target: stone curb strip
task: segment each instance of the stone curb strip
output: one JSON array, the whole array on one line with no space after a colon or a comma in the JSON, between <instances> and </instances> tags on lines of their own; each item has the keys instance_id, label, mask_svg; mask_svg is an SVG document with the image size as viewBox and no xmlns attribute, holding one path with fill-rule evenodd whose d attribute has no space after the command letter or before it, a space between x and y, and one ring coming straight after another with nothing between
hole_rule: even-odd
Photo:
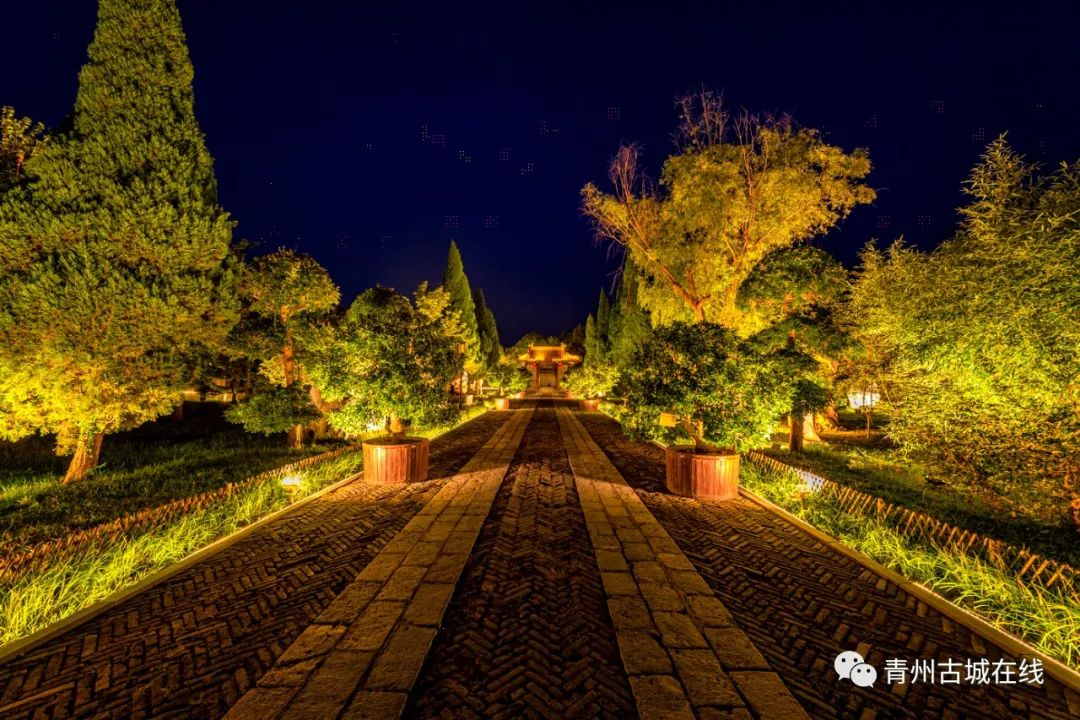
<instances>
[{"instance_id":1,"label":"stone curb strip","mask_svg":"<svg viewBox=\"0 0 1080 720\"><path fill-rule=\"evenodd\" d=\"M625 670L642 720L691 720L695 718L800 719L809 717L743 631L735 626L730 613L573 414L561 407L557 415L602 579Z\"/></svg>"},{"instance_id":2,"label":"stone curb strip","mask_svg":"<svg viewBox=\"0 0 1080 720\"><path fill-rule=\"evenodd\" d=\"M328 720L341 717L350 720L399 718L440 625L455 588L501 484L532 417L533 409L517 410L478 453L402 529L275 662L274 666L230 710L225 720Z\"/></svg>"}]
</instances>

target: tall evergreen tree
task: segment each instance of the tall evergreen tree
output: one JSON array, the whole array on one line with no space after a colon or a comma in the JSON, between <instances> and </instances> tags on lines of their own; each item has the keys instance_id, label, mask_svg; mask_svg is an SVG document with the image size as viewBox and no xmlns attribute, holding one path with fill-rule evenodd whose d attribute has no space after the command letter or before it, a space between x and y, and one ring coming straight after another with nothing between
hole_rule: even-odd
<instances>
[{"instance_id":1,"label":"tall evergreen tree","mask_svg":"<svg viewBox=\"0 0 1080 720\"><path fill-rule=\"evenodd\" d=\"M502 354L502 348L494 315L486 303L482 289L477 288L474 292L474 299L479 336L480 347L484 368L490 370L499 364Z\"/></svg>"},{"instance_id":2,"label":"tall evergreen tree","mask_svg":"<svg viewBox=\"0 0 1080 720\"><path fill-rule=\"evenodd\" d=\"M649 334L651 327L648 313L641 308L638 298L639 273L634 266L626 259L621 275L615 301L609 322L609 356L612 362L622 370L626 369L635 349Z\"/></svg>"},{"instance_id":3,"label":"tall evergreen tree","mask_svg":"<svg viewBox=\"0 0 1080 720\"><path fill-rule=\"evenodd\" d=\"M104 435L143 423L171 411L183 389L185 357L197 346L222 347L238 313L231 246L233 223L218 204L213 165L194 114L193 73L175 0L100 0L97 29L81 72L71 131L49 143L23 166L20 181L0 202L0 434L10 439L36 432L56 433L59 454L75 453L64 481L80 479L96 464Z\"/></svg>"},{"instance_id":4,"label":"tall evergreen tree","mask_svg":"<svg viewBox=\"0 0 1080 720\"><path fill-rule=\"evenodd\" d=\"M596 322L591 312L587 317L585 328L585 352L584 363L591 364L598 361Z\"/></svg>"},{"instance_id":5,"label":"tall evergreen tree","mask_svg":"<svg viewBox=\"0 0 1080 720\"><path fill-rule=\"evenodd\" d=\"M611 315L610 303L605 291L601 288L599 296L596 318L596 349L598 356L597 360L602 360L606 358L609 347L610 313Z\"/></svg>"},{"instance_id":6,"label":"tall evergreen tree","mask_svg":"<svg viewBox=\"0 0 1080 720\"><path fill-rule=\"evenodd\" d=\"M476 307L470 285L464 270L462 259L456 243L451 241L446 265L443 277L443 287L451 297L451 308L457 311L466 330L466 363L465 368L468 373L475 373L483 367Z\"/></svg>"}]
</instances>

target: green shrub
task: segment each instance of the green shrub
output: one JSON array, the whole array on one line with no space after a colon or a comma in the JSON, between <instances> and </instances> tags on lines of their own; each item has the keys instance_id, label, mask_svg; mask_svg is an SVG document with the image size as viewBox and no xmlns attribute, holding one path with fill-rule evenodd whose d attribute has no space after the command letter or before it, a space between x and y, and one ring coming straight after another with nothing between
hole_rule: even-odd
<instances>
[{"instance_id":1,"label":"green shrub","mask_svg":"<svg viewBox=\"0 0 1080 720\"><path fill-rule=\"evenodd\" d=\"M775 419L791 406L791 390L785 379L783 364L771 356L758 353L729 330L712 323L676 323L657 330L638 349L624 377L628 410L624 419L625 428L633 437L657 439L670 443L691 438L699 449L712 446L742 451L765 443ZM670 413L678 419L677 427L659 427L660 413Z\"/></svg>"},{"instance_id":2,"label":"green shrub","mask_svg":"<svg viewBox=\"0 0 1080 720\"><path fill-rule=\"evenodd\" d=\"M570 372L564 382L565 387L577 397L590 399L602 397L610 392L619 380L619 373L616 367L610 364L597 362L587 364Z\"/></svg>"}]
</instances>

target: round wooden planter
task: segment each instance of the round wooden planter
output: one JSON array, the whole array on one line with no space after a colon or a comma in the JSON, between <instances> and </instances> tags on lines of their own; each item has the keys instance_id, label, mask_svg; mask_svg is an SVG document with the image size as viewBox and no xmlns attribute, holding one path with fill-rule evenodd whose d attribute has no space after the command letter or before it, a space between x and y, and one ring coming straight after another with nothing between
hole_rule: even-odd
<instances>
[{"instance_id":1,"label":"round wooden planter","mask_svg":"<svg viewBox=\"0 0 1080 720\"><path fill-rule=\"evenodd\" d=\"M400 438L384 437L363 442L363 464L365 481L376 484L391 485L422 481L427 479L430 442L427 438L408 437Z\"/></svg>"},{"instance_id":2,"label":"round wooden planter","mask_svg":"<svg viewBox=\"0 0 1080 720\"><path fill-rule=\"evenodd\" d=\"M495 409L501 411L510 409L510 398L500 397L495 399Z\"/></svg>"},{"instance_id":3,"label":"round wooden planter","mask_svg":"<svg viewBox=\"0 0 1080 720\"><path fill-rule=\"evenodd\" d=\"M740 456L736 453L696 453L691 445L666 448L666 476L668 489L676 494L688 497L721 500L736 498L738 492L738 483Z\"/></svg>"},{"instance_id":4,"label":"round wooden planter","mask_svg":"<svg viewBox=\"0 0 1080 720\"><path fill-rule=\"evenodd\" d=\"M598 411L600 403L600 399L581 399L580 404L581 410L587 412L594 412Z\"/></svg>"}]
</instances>

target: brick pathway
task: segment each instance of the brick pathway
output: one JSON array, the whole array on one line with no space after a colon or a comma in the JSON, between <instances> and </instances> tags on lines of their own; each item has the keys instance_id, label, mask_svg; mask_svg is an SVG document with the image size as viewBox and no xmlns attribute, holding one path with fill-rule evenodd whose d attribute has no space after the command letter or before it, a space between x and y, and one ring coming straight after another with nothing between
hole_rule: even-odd
<instances>
[{"instance_id":1,"label":"brick pathway","mask_svg":"<svg viewBox=\"0 0 1080 720\"><path fill-rule=\"evenodd\" d=\"M836 679L830 661L840 650L857 649L880 668L885 658L999 658L1000 650L751 501L709 504L663 493L663 461L659 449L626 440L605 416L544 406L485 415L433 443L432 481L389 490L354 482L277 520L189 569L0 667L0 719L33 717L282 719L439 718L804 718L1062 718L1080 715L1080 698L1058 684L972 687L921 684L861 689Z\"/></svg>"},{"instance_id":2,"label":"brick pathway","mask_svg":"<svg viewBox=\"0 0 1080 720\"><path fill-rule=\"evenodd\" d=\"M342 717L354 720L399 717L440 624L456 584L530 419L532 409L511 411L512 417L490 440L379 553L329 607L325 609L275 663L274 668L226 714L227 720L331 720Z\"/></svg>"},{"instance_id":3,"label":"brick pathway","mask_svg":"<svg viewBox=\"0 0 1080 720\"><path fill-rule=\"evenodd\" d=\"M501 488L418 683L407 718L633 718L634 701L619 654L599 572L553 409L537 409L525 438Z\"/></svg>"},{"instance_id":4,"label":"brick pathway","mask_svg":"<svg viewBox=\"0 0 1080 720\"><path fill-rule=\"evenodd\" d=\"M998 648L915 599L856 562L833 551L778 516L745 499L725 503L703 502L676 497L664 492L663 452L654 446L628 441L614 422L602 414L579 415L583 424L685 553L719 598L808 712L819 718L1060 718L1080 716L1080 697L1047 677L1045 685L944 685L936 684L882 685L865 689L837 680L830 660L843 650L858 649L879 669L887 658L1012 659Z\"/></svg>"},{"instance_id":5,"label":"brick pathway","mask_svg":"<svg viewBox=\"0 0 1080 720\"><path fill-rule=\"evenodd\" d=\"M564 408L559 410L559 421L607 595L610 612L618 632L618 642L642 720L705 717L755 717L799 719L808 717L742 630L734 626L731 615L662 526L656 520L571 412Z\"/></svg>"},{"instance_id":6,"label":"brick pathway","mask_svg":"<svg viewBox=\"0 0 1080 720\"><path fill-rule=\"evenodd\" d=\"M506 414L488 413L433 441L430 481L397 489L378 488L357 481L287 514L212 557L37 648L0 665L0 718L219 718L232 705L377 553L506 420Z\"/></svg>"}]
</instances>

